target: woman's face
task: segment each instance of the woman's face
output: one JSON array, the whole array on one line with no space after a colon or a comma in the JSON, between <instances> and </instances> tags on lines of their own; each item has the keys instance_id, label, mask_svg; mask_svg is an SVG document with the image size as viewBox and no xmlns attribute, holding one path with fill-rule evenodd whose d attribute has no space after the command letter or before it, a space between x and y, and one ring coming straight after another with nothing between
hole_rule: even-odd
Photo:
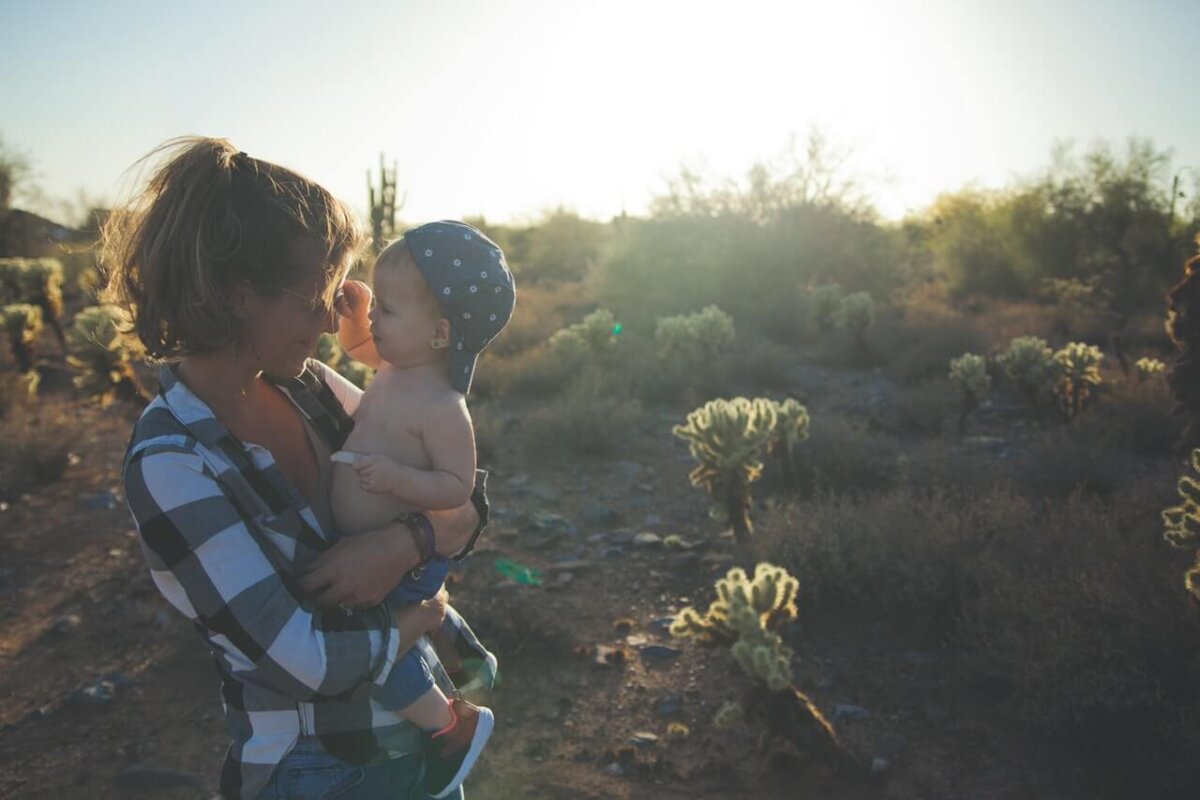
<instances>
[{"instance_id":1,"label":"woman's face","mask_svg":"<svg viewBox=\"0 0 1200 800\"><path fill-rule=\"evenodd\" d=\"M293 377L302 373L306 359L314 353L318 339L323 332L334 332L337 328L337 315L328 299L329 280L326 276L326 253L322 246L308 240L297 240L289 249L292 264L288 274L303 276L294 285L276 287L281 290L277 297L262 295L250 290L244 303L243 322L247 332L239 348L256 358L258 369L278 377ZM337 284L344 282L349 266L348 260L334 273Z\"/></svg>"}]
</instances>

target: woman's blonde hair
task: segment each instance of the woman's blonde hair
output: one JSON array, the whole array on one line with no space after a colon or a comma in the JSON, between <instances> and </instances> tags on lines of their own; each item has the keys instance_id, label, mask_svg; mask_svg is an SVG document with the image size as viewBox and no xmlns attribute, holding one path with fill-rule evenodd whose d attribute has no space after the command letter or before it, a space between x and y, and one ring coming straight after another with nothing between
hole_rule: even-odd
<instances>
[{"instance_id":1,"label":"woman's blonde hair","mask_svg":"<svg viewBox=\"0 0 1200 800\"><path fill-rule=\"evenodd\" d=\"M269 297L314 276L301 274L290 253L296 242L310 241L326 251L322 277L322 299L331 304L337 270L360 251L365 239L349 209L316 183L286 168L247 156L224 139L185 137L166 142L138 163L159 162L151 177L126 207L112 214L103 229L101 261L108 279L104 298L129 312L133 329L152 359L171 360L187 355L210 353L239 341L243 331L228 302L230 290L244 280L258 292Z\"/></svg>"}]
</instances>

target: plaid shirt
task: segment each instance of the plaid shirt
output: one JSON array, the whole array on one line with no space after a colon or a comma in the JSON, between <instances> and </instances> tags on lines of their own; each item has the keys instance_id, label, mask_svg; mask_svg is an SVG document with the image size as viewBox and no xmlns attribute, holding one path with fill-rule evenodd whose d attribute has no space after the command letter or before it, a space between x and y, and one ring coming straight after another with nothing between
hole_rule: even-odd
<instances>
[{"instance_id":1,"label":"plaid shirt","mask_svg":"<svg viewBox=\"0 0 1200 800\"><path fill-rule=\"evenodd\" d=\"M146 408L134 430L124 465L126 494L154 582L166 599L192 621L212 652L220 678L225 718L234 740L226 756L221 777L221 793L230 798L255 798L300 735L317 735L328 752L352 763L365 763L382 755L418 751L421 739L415 727L371 698L372 689L383 684L397 657L400 636L386 604L351 614L315 609L297 586L298 569L330 545L332 538L265 448L237 441L169 367L162 368L160 394ZM353 424L341 405L353 401L347 383L321 362L311 360L301 378L277 382L327 443L340 447ZM443 690L450 694L454 688L424 637L417 644ZM343 392L342 404L336 400L331 384Z\"/></svg>"}]
</instances>

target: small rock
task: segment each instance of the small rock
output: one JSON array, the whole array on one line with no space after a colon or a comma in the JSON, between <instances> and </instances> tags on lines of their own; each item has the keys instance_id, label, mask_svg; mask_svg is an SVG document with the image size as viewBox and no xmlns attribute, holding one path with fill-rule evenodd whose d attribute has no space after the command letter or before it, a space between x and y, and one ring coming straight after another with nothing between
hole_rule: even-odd
<instances>
[{"instance_id":1,"label":"small rock","mask_svg":"<svg viewBox=\"0 0 1200 800\"><path fill-rule=\"evenodd\" d=\"M656 734L649 732L635 732L628 740L630 744L642 748L652 747L657 744L659 738Z\"/></svg>"},{"instance_id":2,"label":"small rock","mask_svg":"<svg viewBox=\"0 0 1200 800\"><path fill-rule=\"evenodd\" d=\"M556 489L552 487L540 484L528 486L527 492L534 497L545 502L554 502L560 499L561 493Z\"/></svg>"},{"instance_id":3,"label":"small rock","mask_svg":"<svg viewBox=\"0 0 1200 800\"><path fill-rule=\"evenodd\" d=\"M682 705L682 696L678 694L670 694L664 698L660 703L657 710L658 716L665 717L674 716L680 712Z\"/></svg>"},{"instance_id":4,"label":"small rock","mask_svg":"<svg viewBox=\"0 0 1200 800\"><path fill-rule=\"evenodd\" d=\"M648 626L649 627L663 634L669 634L669 629L675 618L674 616L663 616L651 620Z\"/></svg>"},{"instance_id":5,"label":"small rock","mask_svg":"<svg viewBox=\"0 0 1200 800\"><path fill-rule=\"evenodd\" d=\"M603 767L603 771L607 774L618 777L623 777L626 773L625 769L619 763L613 762Z\"/></svg>"},{"instance_id":6,"label":"small rock","mask_svg":"<svg viewBox=\"0 0 1200 800\"><path fill-rule=\"evenodd\" d=\"M889 761L885 758L879 757L877 756L872 759L870 767L870 771L874 774L879 774L887 770L890 765Z\"/></svg>"},{"instance_id":7,"label":"small rock","mask_svg":"<svg viewBox=\"0 0 1200 800\"><path fill-rule=\"evenodd\" d=\"M655 514L647 516L644 521L643 524L648 527L654 527L662 525L662 516Z\"/></svg>"},{"instance_id":8,"label":"small rock","mask_svg":"<svg viewBox=\"0 0 1200 800\"><path fill-rule=\"evenodd\" d=\"M562 571L557 574L554 581L554 584L560 586L565 586L571 583L574 577L572 572Z\"/></svg>"},{"instance_id":9,"label":"small rock","mask_svg":"<svg viewBox=\"0 0 1200 800\"><path fill-rule=\"evenodd\" d=\"M876 741L874 750L877 756L888 758L896 756L906 751L908 747L908 742L905 736L896 734L882 734Z\"/></svg>"},{"instance_id":10,"label":"small rock","mask_svg":"<svg viewBox=\"0 0 1200 800\"><path fill-rule=\"evenodd\" d=\"M839 704L834 708L833 718L835 722L840 720L859 721L865 720L870 718L870 714L869 710L863 707L851 704Z\"/></svg>"},{"instance_id":11,"label":"small rock","mask_svg":"<svg viewBox=\"0 0 1200 800\"><path fill-rule=\"evenodd\" d=\"M184 786L198 787L200 783L199 776L174 770L146 765L132 765L122 770L117 777L117 782L125 787L143 789L161 787Z\"/></svg>"},{"instance_id":12,"label":"small rock","mask_svg":"<svg viewBox=\"0 0 1200 800\"><path fill-rule=\"evenodd\" d=\"M55 634L61 635L69 632L79 627L81 623L81 619L78 615L72 614L69 614L58 617L52 625L50 630Z\"/></svg>"},{"instance_id":13,"label":"small rock","mask_svg":"<svg viewBox=\"0 0 1200 800\"><path fill-rule=\"evenodd\" d=\"M649 531L645 531L636 534L633 538L633 545L639 547L648 547L661 545L662 539L659 535Z\"/></svg>"},{"instance_id":14,"label":"small rock","mask_svg":"<svg viewBox=\"0 0 1200 800\"><path fill-rule=\"evenodd\" d=\"M153 619L153 623L158 627L166 627L170 624L171 616L166 609L160 609L155 612Z\"/></svg>"},{"instance_id":15,"label":"small rock","mask_svg":"<svg viewBox=\"0 0 1200 800\"><path fill-rule=\"evenodd\" d=\"M585 523L595 526L612 526L620 523L620 514L610 507L594 501L590 501L584 505L582 512L582 517Z\"/></svg>"},{"instance_id":16,"label":"small rock","mask_svg":"<svg viewBox=\"0 0 1200 800\"><path fill-rule=\"evenodd\" d=\"M521 472L513 475L506 481L506 485L512 487L518 487L526 485L529 481L530 477L527 473Z\"/></svg>"},{"instance_id":17,"label":"small rock","mask_svg":"<svg viewBox=\"0 0 1200 800\"><path fill-rule=\"evenodd\" d=\"M83 500L86 506L90 510L104 510L117 508L117 499L114 493L110 490L105 490L97 493L80 495L80 499Z\"/></svg>"},{"instance_id":18,"label":"small rock","mask_svg":"<svg viewBox=\"0 0 1200 800\"><path fill-rule=\"evenodd\" d=\"M624 555L624 548L617 546L611 546L604 549L601 555L605 558L616 558Z\"/></svg>"},{"instance_id":19,"label":"small rock","mask_svg":"<svg viewBox=\"0 0 1200 800\"><path fill-rule=\"evenodd\" d=\"M635 485L635 488L639 491L648 494L653 494L656 490L653 484L643 482Z\"/></svg>"},{"instance_id":20,"label":"small rock","mask_svg":"<svg viewBox=\"0 0 1200 800\"><path fill-rule=\"evenodd\" d=\"M668 646L655 644L643 646L640 650L641 655L645 660L654 661L668 661L676 659L682 654L681 650Z\"/></svg>"},{"instance_id":21,"label":"small rock","mask_svg":"<svg viewBox=\"0 0 1200 800\"><path fill-rule=\"evenodd\" d=\"M626 643L631 646L638 647L647 644L648 640L647 637L641 634L631 634L626 637Z\"/></svg>"}]
</instances>

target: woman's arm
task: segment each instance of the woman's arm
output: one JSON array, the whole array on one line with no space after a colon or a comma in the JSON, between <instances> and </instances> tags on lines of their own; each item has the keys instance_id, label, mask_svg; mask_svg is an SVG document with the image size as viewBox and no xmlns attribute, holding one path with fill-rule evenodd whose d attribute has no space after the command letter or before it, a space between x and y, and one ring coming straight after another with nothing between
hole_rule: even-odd
<instances>
[{"instance_id":1,"label":"woman's arm","mask_svg":"<svg viewBox=\"0 0 1200 800\"><path fill-rule=\"evenodd\" d=\"M313 610L301 595L294 579L278 570L279 557L264 536L255 534L225 493L202 457L182 446L164 445L135 452L125 467L125 488L152 577L166 600L203 628L209 641L241 679L263 685L301 701L346 697L384 683L399 653L402 638L393 617L382 604L348 616L342 611Z\"/></svg>"}]
</instances>

